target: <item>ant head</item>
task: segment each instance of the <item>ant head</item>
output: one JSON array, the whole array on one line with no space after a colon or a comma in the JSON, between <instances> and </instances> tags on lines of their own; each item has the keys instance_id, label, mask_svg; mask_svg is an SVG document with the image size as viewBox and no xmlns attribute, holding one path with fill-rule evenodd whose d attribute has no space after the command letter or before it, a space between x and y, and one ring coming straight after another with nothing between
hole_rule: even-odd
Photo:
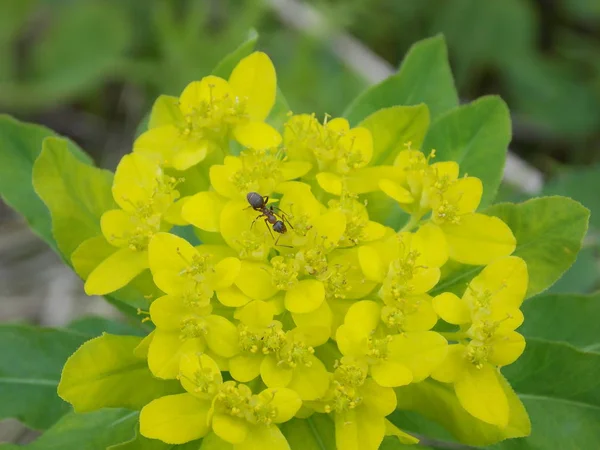
<instances>
[{"instance_id":1,"label":"ant head","mask_svg":"<svg viewBox=\"0 0 600 450\"><path fill-rule=\"evenodd\" d=\"M278 220L273 224L272 229L276 232L282 234L286 233L287 229L285 225L282 220Z\"/></svg>"},{"instance_id":2,"label":"ant head","mask_svg":"<svg viewBox=\"0 0 600 450\"><path fill-rule=\"evenodd\" d=\"M265 205L264 198L259 194L255 192L249 192L246 197L248 202L251 206L251 207L255 209L264 207Z\"/></svg>"}]
</instances>

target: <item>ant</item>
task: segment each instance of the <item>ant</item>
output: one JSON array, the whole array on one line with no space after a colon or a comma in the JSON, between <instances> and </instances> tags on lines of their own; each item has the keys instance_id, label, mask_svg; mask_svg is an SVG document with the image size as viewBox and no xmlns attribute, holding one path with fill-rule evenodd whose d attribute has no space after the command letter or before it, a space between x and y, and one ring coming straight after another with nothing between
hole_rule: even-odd
<instances>
[{"instance_id":1,"label":"ant","mask_svg":"<svg viewBox=\"0 0 600 450\"><path fill-rule=\"evenodd\" d=\"M285 222L293 229L293 227L283 212L279 209L279 213L275 213L273 205L267 206L269 198L268 196L262 196L256 192L249 192L246 197L251 208L261 213L260 215L256 217L252 223L251 228L259 218L263 218L266 225L274 239L274 236L269 225L271 223L273 231L280 234L275 242L276 246L280 237L287 232L287 228Z\"/></svg>"}]
</instances>

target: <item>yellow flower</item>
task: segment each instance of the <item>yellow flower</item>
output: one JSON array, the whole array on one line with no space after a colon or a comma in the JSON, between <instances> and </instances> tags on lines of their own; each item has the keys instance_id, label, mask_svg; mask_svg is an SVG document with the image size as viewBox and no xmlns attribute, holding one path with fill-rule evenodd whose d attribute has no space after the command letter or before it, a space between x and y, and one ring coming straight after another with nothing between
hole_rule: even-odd
<instances>
[{"instance_id":1,"label":"yellow flower","mask_svg":"<svg viewBox=\"0 0 600 450\"><path fill-rule=\"evenodd\" d=\"M236 327L225 318L211 313L210 301L215 293L228 288L232 285L240 270L240 262L237 258L229 256L232 252L225 246L202 245L197 249L183 239L167 233L156 233L149 244L149 260L154 282L166 295L155 300L150 307L150 316L156 327L149 349L148 358L149 366L154 375L160 378L175 378L179 365L179 359L184 355L204 351L206 344L210 352L217 357L229 358L238 352Z\"/></svg>"},{"instance_id":2,"label":"yellow flower","mask_svg":"<svg viewBox=\"0 0 600 450\"><path fill-rule=\"evenodd\" d=\"M171 114L163 114L169 118L141 135L134 144L134 151L146 154L166 165L182 171L201 162L209 152L228 147L228 139L232 136L245 147L261 150L278 146L282 139L277 131L264 122L275 102L276 88L276 74L272 62L265 53L255 52L240 61L231 74L228 81L215 76L208 76L189 84L183 91L176 106L170 110Z\"/></svg>"},{"instance_id":3,"label":"yellow flower","mask_svg":"<svg viewBox=\"0 0 600 450\"><path fill-rule=\"evenodd\" d=\"M302 114L290 117L284 126L285 127L283 143L291 159L311 162L319 172L332 172L336 174L345 174L366 166L371 159L373 152L373 142L371 134L366 128L358 127L351 129L347 120L343 118L338 118L331 120L325 120L323 124L319 123L313 115Z\"/></svg>"},{"instance_id":4,"label":"yellow flower","mask_svg":"<svg viewBox=\"0 0 600 450\"><path fill-rule=\"evenodd\" d=\"M285 387L295 390L303 400L314 400L324 395L329 383L329 376L322 362L314 356L314 347L324 344L329 339L329 329L316 327L299 327L284 332L281 322L273 320L273 308L267 302L253 301L237 311L235 317L241 322L238 326L240 353L232 358L229 363L229 370L234 379L244 382L251 381L260 375L264 383L271 388Z\"/></svg>"},{"instance_id":5,"label":"yellow flower","mask_svg":"<svg viewBox=\"0 0 600 450\"><path fill-rule=\"evenodd\" d=\"M500 219L475 212L479 205L483 189L480 179L473 177L458 178L460 168L456 162L442 162L429 165L429 161L435 152L426 157L423 153L412 149L399 152L394 164L403 171L396 179L384 179L379 182L380 189L398 202L401 207L412 215L411 220L405 228L410 229L417 225L425 215L431 212L430 222L442 231L449 258L465 264L484 265L500 257L509 255L515 250L516 240L509 227Z\"/></svg>"},{"instance_id":6,"label":"yellow flower","mask_svg":"<svg viewBox=\"0 0 600 450\"><path fill-rule=\"evenodd\" d=\"M400 334L391 333L381 320L382 316L382 305L372 301L364 300L353 304L349 309L343 324L337 330L336 337L337 345L343 355L368 365L370 375L380 386L389 387L396 387L424 380L439 365L446 356L447 348L447 342L439 333L428 331L419 331Z\"/></svg>"},{"instance_id":7,"label":"yellow flower","mask_svg":"<svg viewBox=\"0 0 600 450\"><path fill-rule=\"evenodd\" d=\"M123 157L116 170L112 190L114 198L120 209L111 210L104 213L101 218L101 228L106 241L115 247L115 251L98 265L90 274L85 283L85 290L88 295L106 295L126 285L141 272L148 267L148 245L152 236L163 229L168 229L172 226L164 221L164 217L180 194L174 189L177 181L173 178L165 175L157 163L141 155L130 154ZM90 253L95 249L89 248Z\"/></svg>"},{"instance_id":8,"label":"yellow flower","mask_svg":"<svg viewBox=\"0 0 600 450\"><path fill-rule=\"evenodd\" d=\"M309 402L309 405L319 412L334 414L336 445L338 449L351 450L377 450L386 434L386 416L392 413L396 407L396 397L393 388L383 387L367 376L366 364L361 364L343 359L332 376L331 386L321 402Z\"/></svg>"},{"instance_id":9,"label":"yellow flower","mask_svg":"<svg viewBox=\"0 0 600 450\"><path fill-rule=\"evenodd\" d=\"M454 384L456 394L463 407L472 415L486 422L503 427L507 425L509 417L508 401L500 383L498 368L512 363L524 352L525 344L524 337L514 330L520 326L523 320L523 316L519 309L527 289L527 269L524 261L516 257L506 257L496 261L488 266L476 277L472 280L462 298L450 293L443 293L436 297L433 303L436 311L446 322L460 326L460 332L448 333L448 338L458 342L451 345L446 360L431 376L437 380Z\"/></svg>"}]
</instances>

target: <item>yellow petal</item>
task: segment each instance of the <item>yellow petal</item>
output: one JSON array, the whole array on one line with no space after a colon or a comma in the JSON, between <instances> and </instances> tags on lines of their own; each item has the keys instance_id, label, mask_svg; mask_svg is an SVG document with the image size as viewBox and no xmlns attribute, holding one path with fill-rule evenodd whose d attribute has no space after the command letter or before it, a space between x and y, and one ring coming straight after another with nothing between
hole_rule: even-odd
<instances>
[{"instance_id":1,"label":"yellow petal","mask_svg":"<svg viewBox=\"0 0 600 450\"><path fill-rule=\"evenodd\" d=\"M230 75L229 82L236 95L245 101L246 107L246 111L252 119L262 121L267 117L275 101L277 83L275 69L270 59L265 53L259 52L255 52L240 61Z\"/></svg>"},{"instance_id":2,"label":"yellow petal","mask_svg":"<svg viewBox=\"0 0 600 450\"><path fill-rule=\"evenodd\" d=\"M84 281L89 275L98 265L102 261L118 250L117 248L107 242L104 236L100 235L88 239L82 242L72 254L71 257L71 262L75 271Z\"/></svg>"},{"instance_id":3,"label":"yellow petal","mask_svg":"<svg viewBox=\"0 0 600 450\"><path fill-rule=\"evenodd\" d=\"M286 309L293 313L308 313L317 309L325 299L325 289L322 282L314 279L306 279L299 282L292 288L287 291L285 297L285 305Z\"/></svg>"},{"instance_id":4,"label":"yellow petal","mask_svg":"<svg viewBox=\"0 0 600 450\"><path fill-rule=\"evenodd\" d=\"M375 364L370 367L370 373L374 380L382 387L397 387L409 384L412 381L413 377L411 372L405 365L395 361L382 361L381 363Z\"/></svg>"},{"instance_id":5,"label":"yellow petal","mask_svg":"<svg viewBox=\"0 0 600 450\"><path fill-rule=\"evenodd\" d=\"M325 191L329 193L337 196L341 195L343 189L343 185L342 178L337 174L330 172L321 172L316 175L317 181L320 187Z\"/></svg>"},{"instance_id":6,"label":"yellow petal","mask_svg":"<svg viewBox=\"0 0 600 450\"><path fill-rule=\"evenodd\" d=\"M367 340L368 334L364 334L353 330L351 326L343 324L338 327L335 334L335 338L339 351L345 356L351 356L360 357L365 355L368 350L368 342Z\"/></svg>"},{"instance_id":7,"label":"yellow petal","mask_svg":"<svg viewBox=\"0 0 600 450\"><path fill-rule=\"evenodd\" d=\"M164 331L175 331L179 330L183 319L188 315L192 314L192 310L180 296L165 295L153 301L150 307L150 314L152 321L156 326L158 328ZM210 313L210 308L206 308L205 312Z\"/></svg>"},{"instance_id":8,"label":"yellow petal","mask_svg":"<svg viewBox=\"0 0 600 450\"><path fill-rule=\"evenodd\" d=\"M140 433L145 437L152 439L157 439L169 444L183 444L200 438L206 435L209 430L207 419L211 403L210 401L196 398L187 393L162 397L154 400L143 408L140 413Z\"/></svg>"},{"instance_id":9,"label":"yellow petal","mask_svg":"<svg viewBox=\"0 0 600 450\"><path fill-rule=\"evenodd\" d=\"M220 369L216 362L206 354L200 354L198 355L183 355L180 362L180 381L185 390L191 394L199 398L204 398L212 401L212 395L214 395L214 391L202 391L198 389L198 385L194 381L198 372L207 376L209 375L213 377L214 383L213 389L216 389L223 381Z\"/></svg>"},{"instance_id":10,"label":"yellow petal","mask_svg":"<svg viewBox=\"0 0 600 450\"><path fill-rule=\"evenodd\" d=\"M378 252L374 247L367 245L359 247L358 252L358 256L361 269L366 278L373 281L382 282L387 273L388 267L380 257Z\"/></svg>"},{"instance_id":11,"label":"yellow petal","mask_svg":"<svg viewBox=\"0 0 600 450\"><path fill-rule=\"evenodd\" d=\"M334 131L341 134L350 131L350 126L348 120L344 118L338 117L327 121L325 125L328 130Z\"/></svg>"},{"instance_id":12,"label":"yellow petal","mask_svg":"<svg viewBox=\"0 0 600 450\"><path fill-rule=\"evenodd\" d=\"M509 415L509 409L507 397L499 381L496 369L487 363L482 368L478 369L471 365L469 370L465 371L462 377L457 380L455 384L455 390L458 399L462 406L471 414L475 417L487 423L503 428L507 426Z\"/></svg>"},{"instance_id":13,"label":"yellow petal","mask_svg":"<svg viewBox=\"0 0 600 450\"><path fill-rule=\"evenodd\" d=\"M141 155L156 163L165 164L169 164L172 160L177 151L187 145L187 137L183 136L177 127L173 125L165 125L159 127L150 129L139 136L135 141L133 147L134 154Z\"/></svg>"},{"instance_id":14,"label":"yellow petal","mask_svg":"<svg viewBox=\"0 0 600 450\"><path fill-rule=\"evenodd\" d=\"M309 172L313 165L304 161L288 161L283 163L281 169L281 173L282 179L286 181L295 179L303 176Z\"/></svg>"},{"instance_id":15,"label":"yellow petal","mask_svg":"<svg viewBox=\"0 0 600 450\"><path fill-rule=\"evenodd\" d=\"M509 331L507 332L497 332L492 342L492 351L488 359L491 364L498 366L505 366L511 364L519 358L524 351L526 343L524 337L516 331Z\"/></svg>"},{"instance_id":16,"label":"yellow petal","mask_svg":"<svg viewBox=\"0 0 600 450\"><path fill-rule=\"evenodd\" d=\"M221 165L217 164L210 167L209 174L212 187L214 188L217 194L225 198L234 199L241 199L247 194L242 192L232 181L238 171L242 168L241 161L239 158L229 156L225 158L225 164ZM244 203L243 207L248 207L247 203ZM223 206L219 207L222 211Z\"/></svg>"},{"instance_id":17,"label":"yellow petal","mask_svg":"<svg viewBox=\"0 0 600 450\"><path fill-rule=\"evenodd\" d=\"M239 382L248 382L254 379L260 375L260 369L263 357L263 354L240 354L230 359L229 364L229 370L232 377Z\"/></svg>"},{"instance_id":18,"label":"yellow petal","mask_svg":"<svg viewBox=\"0 0 600 450\"><path fill-rule=\"evenodd\" d=\"M170 206L162 217L164 221L174 225L183 226L189 225L189 222L182 217L182 210L184 205L188 202L191 197L190 196L181 198Z\"/></svg>"},{"instance_id":19,"label":"yellow petal","mask_svg":"<svg viewBox=\"0 0 600 450\"><path fill-rule=\"evenodd\" d=\"M230 358L239 352L238 343L238 332L237 327L225 318L217 315L209 315L206 319L207 332L205 336L205 339L208 346L214 353L225 358Z\"/></svg>"},{"instance_id":20,"label":"yellow petal","mask_svg":"<svg viewBox=\"0 0 600 450\"><path fill-rule=\"evenodd\" d=\"M414 198L410 192L399 184L391 180L385 179L379 181L379 187L384 193L398 202L402 204L409 204L413 202Z\"/></svg>"},{"instance_id":21,"label":"yellow petal","mask_svg":"<svg viewBox=\"0 0 600 450\"><path fill-rule=\"evenodd\" d=\"M100 263L90 274L86 281L84 288L87 295L105 295L115 291L125 286L145 269L148 268L148 252L144 251L134 251L127 248L122 248L111 255Z\"/></svg>"},{"instance_id":22,"label":"yellow petal","mask_svg":"<svg viewBox=\"0 0 600 450\"><path fill-rule=\"evenodd\" d=\"M247 325L253 327L260 329L268 327L272 322L274 313L270 305L266 302L255 300L241 308L235 313L235 318Z\"/></svg>"},{"instance_id":23,"label":"yellow petal","mask_svg":"<svg viewBox=\"0 0 600 450\"><path fill-rule=\"evenodd\" d=\"M444 197L449 199L458 206L457 214L461 215L474 212L479 205L483 191L482 181L477 178L473 177L465 177L458 180L450 186Z\"/></svg>"},{"instance_id":24,"label":"yellow petal","mask_svg":"<svg viewBox=\"0 0 600 450\"><path fill-rule=\"evenodd\" d=\"M449 292L445 292L433 298L433 306L437 314L445 321L451 324L463 324L471 322L471 315L470 310L466 302L454 294Z\"/></svg>"},{"instance_id":25,"label":"yellow petal","mask_svg":"<svg viewBox=\"0 0 600 450\"><path fill-rule=\"evenodd\" d=\"M185 115L193 114L198 110L202 108L203 104L209 104L220 101L225 98L229 98L233 97L233 92L231 87L227 81L221 78L214 76L207 76L198 81L190 82L183 91L179 99L181 112Z\"/></svg>"},{"instance_id":26,"label":"yellow petal","mask_svg":"<svg viewBox=\"0 0 600 450\"><path fill-rule=\"evenodd\" d=\"M511 230L503 221L496 217L492 217L481 214L470 214L460 217L460 224L445 224L441 226L447 240L449 251L449 256L456 261L466 264L481 265L486 264L500 257L510 255L516 247L516 240Z\"/></svg>"},{"instance_id":27,"label":"yellow petal","mask_svg":"<svg viewBox=\"0 0 600 450\"><path fill-rule=\"evenodd\" d=\"M277 414L273 419L273 423L282 423L291 420L302 405L302 401L296 392L291 389L285 388L267 388L259 394L259 398L269 404L275 407Z\"/></svg>"},{"instance_id":28,"label":"yellow petal","mask_svg":"<svg viewBox=\"0 0 600 450\"><path fill-rule=\"evenodd\" d=\"M149 120L148 127L150 129L166 125L184 125L184 118L179 107L179 100L177 97L165 95L160 95L153 104Z\"/></svg>"},{"instance_id":29,"label":"yellow petal","mask_svg":"<svg viewBox=\"0 0 600 450\"><path fill-rule=\"evenodd\" d=\"M216 264L211 282L214 289L217 290L224 289L230 287L238 276L241 269L241 263L239 259L234 257L227 257Z\"/></svg>"},{"instance_id":30,"label":"yellow petal","mask_svg":"<svg viewBox=\"0 0 600 450\"><path fill-rule=\"evenodd\" d=\"M173 155L171 160L166 161L167 164L179 171L184 171L204 160L208 152L210 144L208 141L202 141L182 140L182 144L175 147L176 152Z\"/></svg>"},{"instance_id":31,"label":"yellow petal","mask_svg":"<svg viewBox=\"0 0 600 450\"><path fill-rule=\"evenodd\" d=\"M390 359L403 363L412 372L413 382L419 382L425 379L442 364L446 357L448 352L448 345L446 339L438 333L431 331L424 331L420 332L412 332L401 335L394 336L393 341L389 344L390 352Z\"/></svg>"},{"instance_id":32,"label":"yellow petal","mask_svg":"<svg viewBox=\"0 0 600 450\"><path fill-rule=\"evenodd\" d=\"M204 345L201 339L192 339L182 340L177 332L164 331L156 329L154 337L149 347L148 358L148 365L153 374L158 378L167 379L175 379L179 372L179 367L181 356L188 354L196 354L204 350Z\"/></svg>"},{"instance_id":33,"label":"yellow petal","mask_svg":"<svg viewBox=\"0 0 600 450\"><path fill-rule=\"evenodd\" d=\"M459 164L454 161L444 161L431 164L431 168L436 174L438 178L442 178L446 177L448 181L453 181L457 180L459 173Z\"/></svg>"},{"instance_id":34,"label":"yellow petal","mask_svg":"<svg viewBox=\"0 0 600 450\"><path fill-rule=\"evenodd\" d=\"M360 389L361 394L363 398L364 405L370 414L381 416L386 416L392 413L396 409L397 401L396 395L394 389L387 387L383 387L379 385L372 379L367 379Z\"/></svg>"},{"instance_id":35,"label":"yellow petal","mask_svg":"<svg viewBox=\"0 0 600 450\"><path fill-rule=\"evenodd\" d=\"M359 335L367 337L376 329L380 322L381 307L377 302L365 300L353 304L349 309L345 317L344 322L347 325L355 332Z\"/></svg>"},{"instance_id":36,"label":"yellow petal","mask_svg":"<svg viewBox=\"0 0 600 450\"><path fill-rule=\"evenodd\" d=\"M220 303L228 307L238 307L246 305L247 303L251 301L251 298L244 294L237 286L232 286L227 288L217 291L217 297Z\"/></svg>"},{"instance_id":37,"label":"yellow petal","mask_svg":"<svg viewBox=\"0 0 600 450\"><path fill-rule=\"evenodd\" d=\"M252 428L247 437L243 442L235 445L234 450L262 450L266 449L273 450L290 450L290 447L285 437L278 427L273 425L267 426L257 426ZM221 448L220 448L217 450L226 450Z\"/></svg>"},{"instance_id":38,"label":"yellow petal","mask_svg":"<svg viewBox=\"0 0 600 450\"><path fill-rule=\"evenodd\" d=\"M272 282L270 268L267 264L249 261L242 261L241 267L237 278L235 282L236 286L246 295L255 300L265 300L273 296L277 291Z\"/></svg>"},{"instance_id":39,"label":"yellow petal","mask_svg":"<svg viewBox=\"0 0 600 450\"><path fill-rule=\"evenodd\" d=\"M212 428L214 433L224 440L230 443L237 444L244 442L249 433L249 424L242 418L231 416L227 414L216 412L212 419Z\"/></svg>"},{"instance_id":40,"label":"yellow petal","mask_svg":"<svg viewBox=\"0 0 600 450\"><path fill-rule=\"evenodd\" d=\"M504 316L505 312L515 309L520 307L527 291L528 279L527 267L525 261L518 257L512 256L498 259L490 264L478 275L470 282L469 287L465 292L464 298L467 303L476 307L478 301L478 297L485 296L486 292L491 293L489 308L500 316ZM505 317L498 317L499 321Z\"/></svg>"},{"instance_id":41,"label":"yellow petal","mask_svg":"<svg viewBox=\"0 0 600 450\"><path fill-rule=\"evenodd\" d=\"M267 355L263 360L260 367L261 378L267 387L274 388L280 388L288 386L293 376L293 370L287 366L279 365L277 360L274 355Z\"/></svg>"},{"instance_id":42,"label":"yellow petal","mask_svg":"<svg viewBox=\"0 0 600 450\"><path fill-rule=\"evenodd\" d=\"M464 355L466 348L463 344L454 344L448 346L448 351L446 356L440 365L440 366L433 370L431 377L439 382L450 383L462 378L468 367Z\"/></svg>"},{"instance_id":43,"label":"yellow petal","mask_svg":"<svg viewBox=\"0 0 600 450\"><path fill-rule=\"evenodd\" d=\"M332 330L333 314L327 301L325 301L315 310L308 313L296 313L292 314L293 322L299 327L321 327Z\"/></svg>"},{"instance_id":44,"label":"yellow petal","mask_svg":"<svg viewBox=\"0 0 600 450\"><path fill-rule=\"evenodd\" d=\"M197 194L189 198L189 199L182 208L181 213L182 217L191 224L203 230L211 232L218 232L221 212L226 200L215 192L204 191Z\"/></svg>"},{"instance_id":45,"label":"yellow petal","mask_svg":"<svg viewBox=\"0 0 600 450\"><path fill-rule=\"evenodd\" d=\"M411 312L405 316L405 320L403 326L404 331L408 332L417 331L427 331L434 327L437 322L438 317L434 310L430 297L426 294L423 295L411 297L410 302L414 301L417 306L416 310Z\"/></svg>"},{"instance_id":46,"label":"yellow petal","mask_svg":"<svg viewBox=\"0 0 600 450\"><path fill-rule=\"evenodd\" d=\"M309 356L308 361L312 364L309 366L302 365L295 368L293 372L293 377L287 387L297 392L300 397L303 401L317 400L325 394L329 386L330 377L325 366L319 359L314 356Z\"/></svg>"},{"instance_id":47,"label":"yellow petal","mask_svg":"<svg viewBox=\"0 0 600 450\"><path fill-rule=\"evenodd\" d=\"M344 213L340 211L334 210L326 213L315 219L313 224L314 234L318 239L325 240L324 245L328 246L337 245L343 234L346 228L346 217Z\"/></svg>"},{"instance_id":48,"label":"yellow petal","mask_svg":"<svg viewBox=\"0 0 600 450\"><path fill-rule=\"evenodd\" d=\"M278 147L282 141L281 134L271 126L263 122L247 122L236 126L233 131L235 139L244 147L259 150L264 150Z\"/></svg>"},{"instance_id":49,"label":"yellow petal","mask_svg":"<svg viewBox=\"0 0 600 450\"><path fill-rule=\"evenodd\" d=\"M130 237L135 231L140 221L131 214L121 209L108 210L102 214L100 222L102 233L105 238L112 246L119 247L124 247L128 246Z\"/></svg>"},{"instance_id":50,"label":"yellow petal","mask_svg":"<svg viewBox=\"0 0 600 450\"><path fill-rule=\"evenodd\" d=\"M446 240L443 231L437 226L429 222L424 225L420 226L415 234L414 238L418 247L422 250L422 254L427 264L433 267L440 267L444 265L448 259L448 250Z\"/></svg>"}]
</instances>

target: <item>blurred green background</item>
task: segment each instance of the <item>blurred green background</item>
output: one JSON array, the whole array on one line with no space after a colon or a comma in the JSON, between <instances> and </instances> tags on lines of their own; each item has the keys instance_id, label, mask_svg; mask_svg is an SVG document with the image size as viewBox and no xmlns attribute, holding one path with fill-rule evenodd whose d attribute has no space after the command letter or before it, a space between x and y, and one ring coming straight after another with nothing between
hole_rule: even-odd
<instances>
[{"instance_id":1,"label":"blurred green background","mask_svg":"<svg viewBox=\"0 0 600 450\"><path fill-rule=\"evenodd\" d=\"M600 0L314 0L301 2L315 9L329 25L311 37L283 22L275 7L284 0L2 0L0 4L0 110L23 120L44 124L82 145L101 166L113 168L121 155L130 150L137 126L160 93L177 95L188 82L208 74L217 62L256 29L260 35L258 47L270 54L277 68L280 85L293 111L341 114L347 105L369 82L344 64L331 46L334 30L345 30L396 68L410 45L420 39L444 32L460 97L464 103L485 94L500 94L512 109L514 137L510 149L541 171L547 183L541 193L570 195L592 209L592 230L577 264L552 291L589 292L597 288L600 271L597 260L600 201L600 123ZM499 199L518 200L528 198L517 187L504 186ZM0 205L0 218L9 212Z\"/></svg>"}]
</instances>

